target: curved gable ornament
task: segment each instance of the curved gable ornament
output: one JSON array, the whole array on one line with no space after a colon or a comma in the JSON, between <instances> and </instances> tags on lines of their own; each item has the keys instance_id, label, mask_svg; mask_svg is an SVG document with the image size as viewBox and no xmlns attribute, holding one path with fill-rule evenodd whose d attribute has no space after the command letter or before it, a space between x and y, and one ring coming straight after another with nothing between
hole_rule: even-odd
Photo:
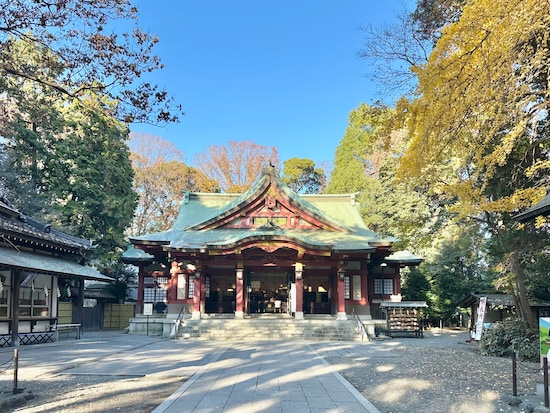
<instances>
[{"instance_id":1,"label":"curved gable ornament","mask_svg":"<svg viewBox=\"0 0 550 413\"><path fill-rule=\"evenodd\" d=\"M317 256L331 256L333 246L325 244L314 244L298 238L281 235L263 235L252 235L234 242L223 244L206 244L210 254L215 255L226 255L235 253L242 254L244 251L258 248L268 253L272 253L278 250L288 248L296 251L300 257L305 253Z\"/></svg>"}]
</instances>

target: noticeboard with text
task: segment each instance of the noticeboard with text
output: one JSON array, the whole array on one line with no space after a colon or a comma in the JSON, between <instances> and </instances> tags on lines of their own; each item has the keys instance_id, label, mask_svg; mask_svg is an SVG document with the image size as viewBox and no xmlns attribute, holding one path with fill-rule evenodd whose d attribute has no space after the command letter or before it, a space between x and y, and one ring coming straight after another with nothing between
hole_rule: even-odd
<instances>
[{"instance_id":1,"label":"noticeboard with text","mask_svg":"<svg viewBox=\"0 0 550 413\"><path fill-rule=\"evenodd\" d=\"M143 314L149 316L153 314L153 303L144 303L144 305Z\"/></svg>"}]
</instances>

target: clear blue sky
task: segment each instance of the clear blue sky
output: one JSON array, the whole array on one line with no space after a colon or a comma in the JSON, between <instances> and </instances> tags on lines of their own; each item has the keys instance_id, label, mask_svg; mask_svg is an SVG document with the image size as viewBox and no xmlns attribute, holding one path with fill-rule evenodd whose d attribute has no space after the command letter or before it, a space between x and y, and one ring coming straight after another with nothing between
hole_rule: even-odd
<instances>
[{"instance_id":1,"label":"clear blue sky","mask_svg":"<svg viewBox=\"0 0 550 413\"><path fill-rule=\"evenodd\" d=\"M160 128L141 124L132 126L132 131L152 134L174 143L184 154L186 163L191 164L196 153L204 152L209 145L224 145L231 141L252 141L261 145L278 147L281 162L294 157L313 159L318 165L333 161L335 150L345 131L349 113L362 102L372 103L380 99L379 88L367 77L368 63L357 56L365 38L360 26L388 24L407 3L409 11L415 3L411 0L276 0L135 0L140 12L140 26L151 33L157 33L161 40L155 50L165 65L165 69L156 72L150 81L166 88L184 107L185 114L179 123Z\"/></svg>"}]
</instances>

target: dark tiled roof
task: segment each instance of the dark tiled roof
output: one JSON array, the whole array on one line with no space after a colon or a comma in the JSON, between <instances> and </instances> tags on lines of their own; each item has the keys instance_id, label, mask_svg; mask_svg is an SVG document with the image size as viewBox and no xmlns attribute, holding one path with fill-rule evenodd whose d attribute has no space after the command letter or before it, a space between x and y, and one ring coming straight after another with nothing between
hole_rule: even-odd
<instances>
[{"instance_id":1,"label":"dark tiled roof","mask_svg":"<svg viewBox=\"0 0 550 413\"><path fill-rule=\"evenodd\" d=\"M532 220L541 215L546 215L550 214L550 193L546 193L548 194L540 201L538 203L527 209L521 213L514 216L514 219L521 222L526 222Z\"/></svg>"},{"instance_id":2,"label":"dark tiled roof","mask_svg":"<svg viewBox=\"0 0 550 413\"><path fill-rule=\"evenodd\" d=\"M94 248L92 241L77 237L72 236L63 232L53 229L50 225L34 219L25 216L2 202L0 202L0 235L9 236L9 235L43 242L61 247L74 248L84 250L91 250Z\"/></svg>"},{"instance_id":3,"label":"dark tiled roof","mask_svg":"<svg viewBox=\"0 0 550 413\"><path fill-rule=\"evenodd\" d=\"M0 265L8 267L72 277L80 277L88 279L110 282L112 278L99 273L96 269L82 264L82 260L94 247L91 241L73 236L54 229L48 224L25 216L5 202L0 199Z\"/></svg>"},{"instance_id":4,"label":"dark tiled roof","mask_svg":"<svg viewBox=\"0 0 550 413\"><path fill-rule=\"evenodd\" d=\"M478 305L480 297L487 297L487 305L490 307L515 307L515 303L513 297L507 294L495 293L484 294L482 293L471 293L471 295L465 298L456 305L459 307L469 307L473 305ZM531 307L543 307L550 306L550 303L545 301L539 300L530 299L529 302Z\"/></svg>"},{"instance_id":5,"label":"dark tiled roof","mask_svg":"<svg viewBox=\"0 0 550 413\"><path fill-rule=\"evenodd\" d=\"M82 265L71 260L55 256L17 250L16 248L0 248L0 264L9 267L33 271L49 273L72 277L82 277L82 278L108 282L113 281L113 279L100 273L92 267Z\"/></svg>"}]
</instances>

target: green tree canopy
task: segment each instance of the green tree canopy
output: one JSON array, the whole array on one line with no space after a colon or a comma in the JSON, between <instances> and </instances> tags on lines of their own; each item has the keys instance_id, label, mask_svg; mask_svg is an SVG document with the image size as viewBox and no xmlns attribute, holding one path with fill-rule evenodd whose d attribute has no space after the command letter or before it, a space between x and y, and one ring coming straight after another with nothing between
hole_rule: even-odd
<instances>
[{"instance_id":1,"label":"green tree canopy","mask_svg":"<svg viewBox=\"0 0 550 413\"><path fill-rule=\"evenodd\" d=\"M377 174L380 166L382 145L377 136L377 131L384 126L384 118L386 114L386 109L378 106L370 106L362 104L350 113L346 130L335 152L334 165L326 191L328 193L348 193L364 191L368 188L368 178Z\"/></svg>"},{"instance_id":2,"label":"green tree canopy","mask_svg":"<svg viewBox=\"0 0 550 413\"><path fill-rule=\"evenodd\" d=\"M131 165L128 145L129 131L126 126L113 118L105 115L108 111L108 106L92 95L86 100L74 100L73 104L60 109L64 113L65 125L65 133L60 134L52 146L55 154L44 162L46 174L43 179L48 189L47 193L54 211L58 213L56 219L60 224L69 228L75 235L95 240L98 246L97 257L109 261L117 257L126 243L124 233L131 222L136 202L136 195L132 187L134 175Z\"/></svg>"},{"instance_id":3,"label":"green tree canopy","mask_svg":"<svg viewBox=\"0 0 550 413\"><path fill-rule=\"evenodd\" d=\"M135 204L135 194L132 189L133 173L129 159L129 151L127 146L128 128L115 118L116 105L109 101L90 92L77 99L67 99L67 95L47 85L29 82L25 77L12 76L2 79L1 85L4 92L0 98L7 115L0 123L0 134L3 138L2 177L2 190L5 197L23 212L61 227L71 234L94 240L98 246L97 257L107 262L116 255L125 244L123 232L131 221ZM37 70L54 79L59 75L57 66L40 67L45 55L56 61L50 50L44 47L34 48L34 43L20 41L13 44L12 55L25 62L27 69ZM25 188L25 193L21 195L21 188Z\"/></svg>"},{"instance_id":4,"label":"green tree canopy","mask_svg":"<svg viewBox=\"0 0 550 413\"><path fill-rule=\"evenodd\" d=\"M326 177L323 169L315 167L315 163L310 159L304 158L292 158L283 162L283 170L282 181L289 185L292 190L297 193L313 194L317 193L321 193L326 185Z\"/></svg>"}]
</instances>

